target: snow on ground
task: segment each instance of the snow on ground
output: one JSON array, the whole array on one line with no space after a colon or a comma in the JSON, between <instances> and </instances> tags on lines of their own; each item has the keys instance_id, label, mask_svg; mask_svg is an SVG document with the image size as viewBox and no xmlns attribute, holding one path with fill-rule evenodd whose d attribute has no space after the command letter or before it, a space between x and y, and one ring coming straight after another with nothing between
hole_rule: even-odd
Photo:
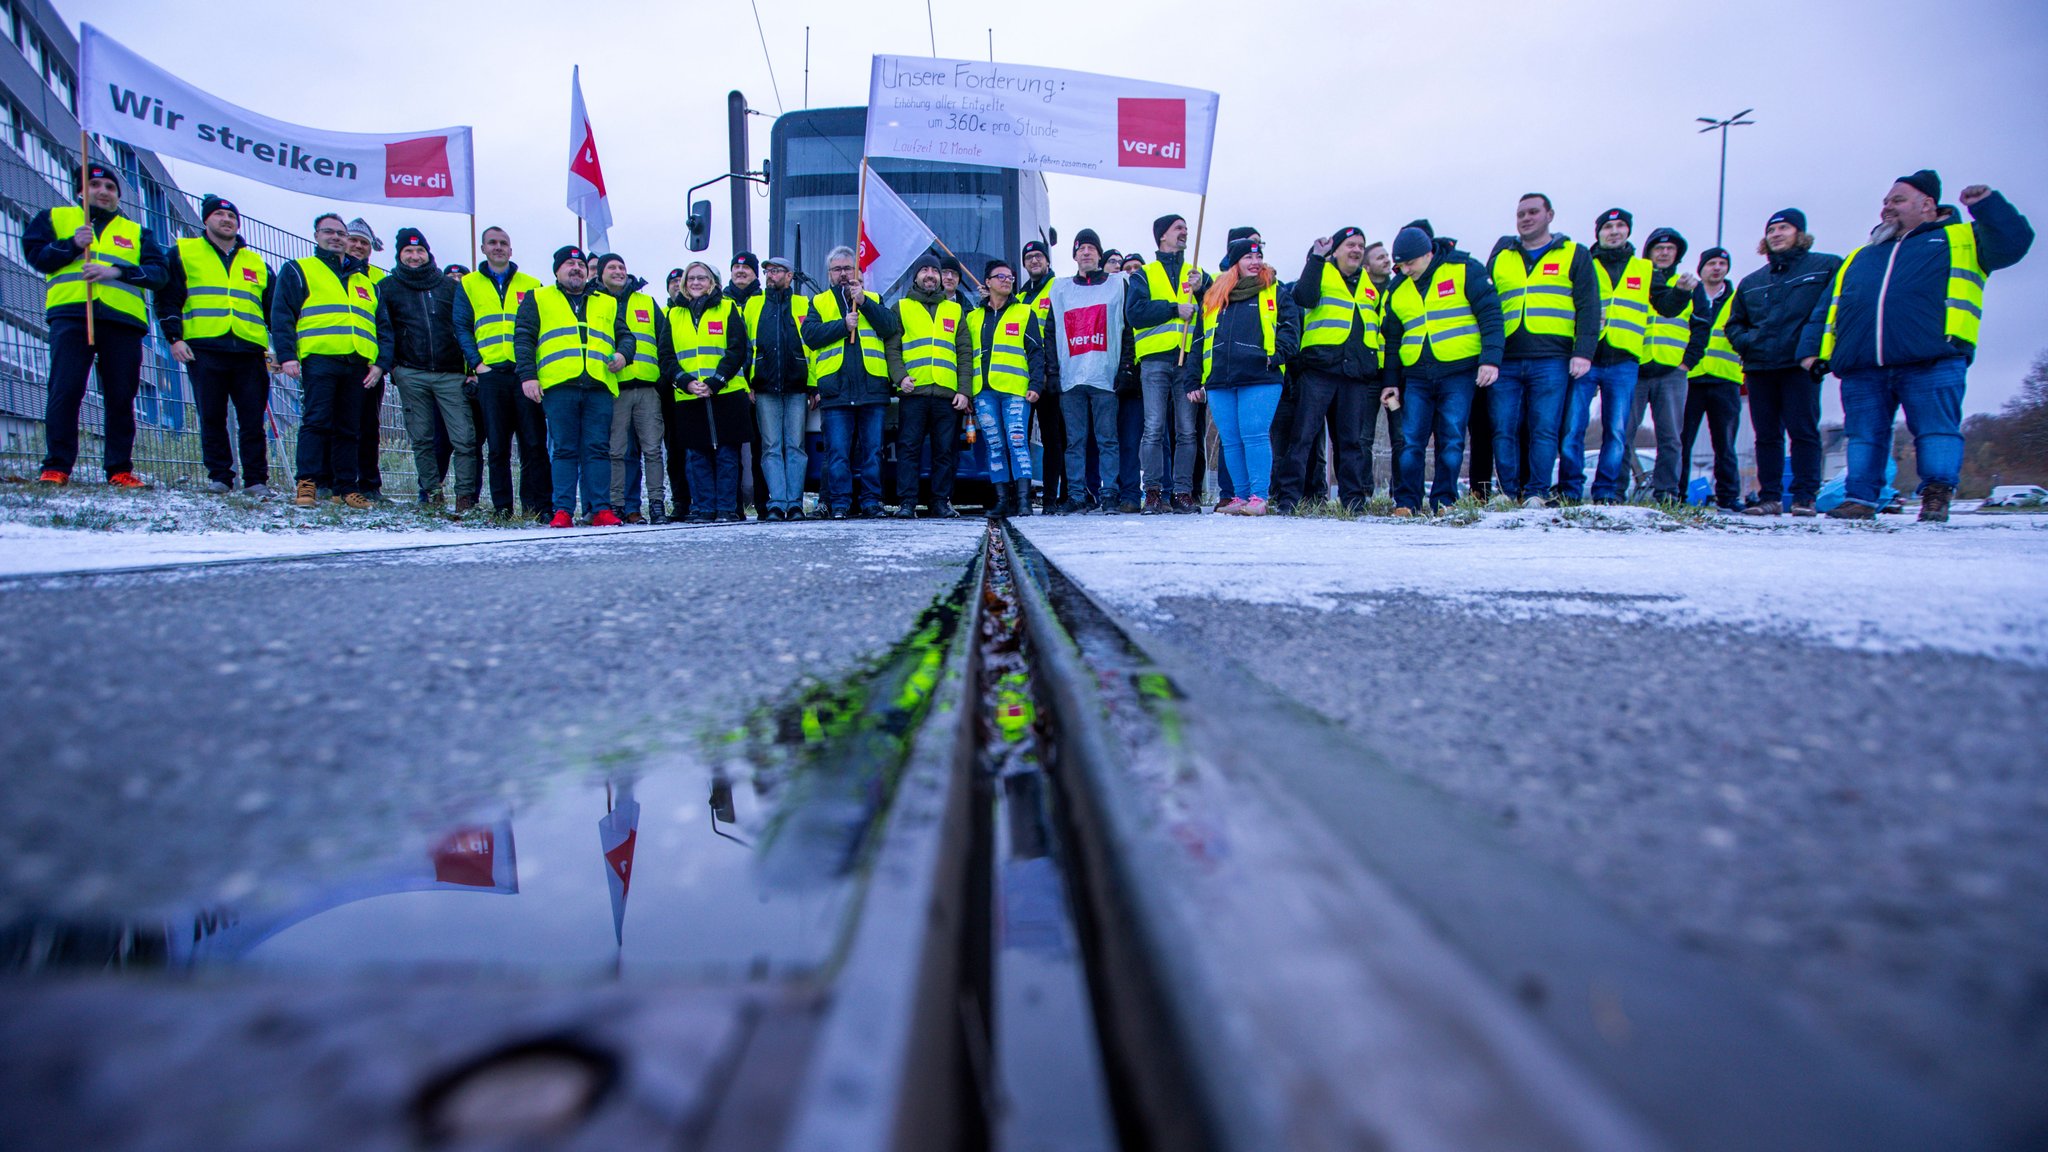
<instances>
[{"instance_id":1,"label":"snow on ground","mask_svg":"<svg viewBox=\"0 0 2048 1152\"><path fill-rule=\"evenodd\" d=\"M1690 526L1648 509L1621 508L1490 514L1474 525L1377 519L1071 516L1017 521L1031 541L1086 589L1121 611L1163 618L1162 599L1186 596L1372 612L1375 593L1420 593L1511 619L1544 614L1583 614L1686 626L1734 626L1867 650L1940 649L2048 666L2048 517L1959 517L1948 525L1779 520L1763 523L1718 517Z\"/></svg>"}]
</instances>

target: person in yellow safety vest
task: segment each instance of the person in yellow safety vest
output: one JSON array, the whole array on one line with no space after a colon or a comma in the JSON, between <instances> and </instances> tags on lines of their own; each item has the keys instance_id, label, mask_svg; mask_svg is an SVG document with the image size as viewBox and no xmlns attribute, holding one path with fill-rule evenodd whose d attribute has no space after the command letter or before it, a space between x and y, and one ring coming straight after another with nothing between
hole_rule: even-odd
<instances>
[{"instance_id":1,"label":"person in yellow safety vest","mask_svg":"<svg viewBox=\"0 0 2048 1152\"><path fill-rule=\"evenodd\" d=\"M801 339L801 326L810 311L810 298L794 291L794 264L788 257L771 255L762 262L763 291L745 301L742 312L750 345L748 376L753 400L766 493L763 519L770 521L802 520L807 467L806 424L814 389L812 358Z\"/></svg>"},{"instance_id":2,"label":"person in yellow safety vest","mask_svg":"<svg viewBox=\"0 0 2048 1152\"><path fill-rule=\"evenodd\" d=\"M202 459L211 491L224 494L234 489L236 460L226 424L231 404L235 414L245 494L261 499L269 496L266 424L270 379L266 365L272 276L266 260L238 236L241 219L236 205L213 194L201 201L202 235L177 241L165 283L152 296L159 329L170 348L173 359L186 366L199 414Z\"/></svg>"},{"instance_id":3,"label":"person in yellow safety vest","mask_svg":"<svg viewBox=\"0 0 2048 1152\"><path fill-rule=\"evenodd\" d=\"M1516 234L1500 238L1487 262L1501 303L1506 337L1501 372L1489 395L1494 461L1501 495L1531 507L1542 507L1559 460L1559 437L1572 381L1589 371L1600 324L1600 299L1588 251L1564 234L1553 233L1554 209L1548 195L1534 191L1519 198L1515 215ZM1523 450L1523 433L1529 438L1526 456Z\"/></svg>"},{"instance_id":4,"label":"person in yellow safety vest","mask_svg":"<svg viewBox=\"0 0 2048 1152\"><path fill-rule=\"evenodd\" d=\"M1940 175L1926 168L1895 180L1882 202L1880 221L1868 245L1851 253L1811 312L1798 352L1802 366L1815 371L1822 365L1839 377L1847 447L1846 499L1828 514L1839 519L1874 517L1880 505L1896 416L1901 410L1914 440L1921 522L1946 522L1964 458L1962 410L1967 370L1976 353L1987 277L2024 259L2035 237L2030 223L2001 195L1983 184L1964 187L1959 196L1972 221L1964 222L1961 210L1942 205Z\"/></svg>"},{"instance_id":5,"label":"person in yellow safety vest","mask_svg":"<svg viewBox=\"0 0 2048 1152\"><path fill-rule=\"evenodd\" d=\"M329 499L360 511L372 503L358 488L359 437L376 437L376 428L362 428L363 392L381 384L395 360L395 343L387 308L363 261L347 253L347 228L336 213L323 213L314 220L315 253L283 265L277 273L269 318L271 347L284 375L302 387L302 413L296 451L296 505L312 507L325 487Z\"/></svg>"},{"instance_id":6,"label":"person in yellow safety vest","mask_svg":"<svg viewBox=\"0 0 2048 1152\"><path fill-rule=\"evenodd\" d=\"M897 488L897 518L916 519L920 465L928 444L930 453L931 518L958 518L950 501L956 473L961 413L968 412L977 384L966 310L945 291L939 260L928 253L912 264L912 289L895 305L903 329L900 339L887 345L889 375L898 385Z\"/></svg>"},{"instance_id":7,"label":"person in yellow safety vest","mask_svg":"<svg viewBox=\"0 0 2048 1152\"><path fill-rule=\"evenodd\" d=\"M1414 516L1422 510L1425 451L1432 436L1436 444L1435 467L1428 500L1433 511L1441 512L1456 501L1469 413L1478 393L1497 382L1504 341L1504 329L1497 293L1486 270L1447 238L1433 238L1419 228L1408 227L1396 236L1391 252L1403 277L1386 296L1382 338L1392 370L1383 382L1382 404L1402 397L1398 418L1404 421L1401 458L1395 470L1395 516Z\"/></svg>"},{"instance_id":8,"label":"person in yellow safety vest","mask_svg":"<svg viewBox=\"0 0 2048 1152\"><path fill-rule=\"evenodd\" d=\"M1305 497L1318 504L1328 495L1324 476L1309 474L1311 453L1329 426L1340 503L1347 509L1361 512L1373 494L1370 428L1384 386L1399 387L1381 350L1382 293L1366 271L1367 240L1361 228L1349 225L1314 241L1291 295L1303 314L1300 351L1288 367L1297 395L1291 427L1281 428L1275 454L1274 511L1290 514Z\"/></svg>"},{"instance_id":9,"label":"person in yellow safety vest","mask_svg":"<svg viewBox=\"0 0 2048 1152\"><path fill-rule=\"evenodd\" d=\"M521 301L542 286L538 279L518 269L508 231L493 225L482 230L479 243L486 261L464 278L455 309L456 338L463 348L470 374L476 377L473 408L483 430L484 464L494 515L504 520L514 516L512 466L515 437L520 471L518 486L519 514L543 522L552 516L551 483L544 406L525 397L515 369L512 340L514 319Z\"/></svg>"},{"instance_id":10,"label":"person in yellow safety vest","mask_svg":"<svg viewBox=\"0 0 2048 1152\"><path fill-rule=\"evenodd\" d=\"M690 497L689 522L745 522L741 501L741 471L746 458L740 449L754 437L755 423L746 376L748 341L742 309L721 291L716 271L700 261L686 266L681 299L673 303L667 316L670 341L663 356L671 380L678 439L687 454Z\"/></svg>"},{"instance_id":11,"label":"person in yellow safety vest","mask_svg":"<svg viewBox=\"0 0 2048 1152\"><path fill-rule=\"evenodd\" d=\"M1142 512L1188 514L1199 511L1195 496L1196 411L1176 382L1185 349L1189 347L1199 304L1212 279L1187 260L1188 224L1182 215L1169 213L1152 222L1157 254L1129 278L1125 310L1135 335L1134 351L1144 406L1144 417L1137 449L1144 490Z\"/></svg>"},{"instance_id":12,"label":"person in yellow safety vest","mask_svg":"<svg viewBox=\"0 0 2048 1152\"><path fill-rule=\"evenodd\" d=\"M1637 255L1630 238L1633 216L1622 208L1612 208L1596 219L1596 244L1589 254L1601 305L1599 339L1589 371L1573 380L1562 432L1557 485L1552 495L1561 501L1576 502L1587 496L1583 448L1594 398L1600 399L1603 431L1590 497L1596 503L1621 503L1627 495L1631 474L1628 464L1634 448L1625 439L1652 314L1677 314L1684 306L1687 294L1668 291L1654 303L1651 297L1653 269L1649 261Z\"/></svg>"},{"instance_id":13,"label":"person in yellow safety vest","mask_svg":"<svg viewBox=\"0 0 2048 1152\"><path fill-rule=\"evenodd\" d=\"M633 359L619 374L619 391L614 402L610 444L611 472L611 508L626 524L666 523L664 450L666 433L661 396L666 382L660 368L660 350L668 341L665 309L643 290L647 281L632 275L622 256L606 252L591 261L596 289L613 296L634 339ZM647 495L646 514L641 511L640 486L644 474Z\"/></svg>"},{"instance_id":14,"label":"person in yellow safety vest","mask_svg":"<svg viewBox=\"0 0 2048 1152\"><path fill-rule=\"evenodd\" d=\"M67 484L78 454L78 414L90 379L97 378L105 412L104 464L108 483L119 487L146 487L133 471L134 405L140 387L141 341L149 326L142 293L160 288L167 276L166 258L150 231L120 212L120 181L112 170L94 163L87 168L82 194L87 206L65 204L36 214L23 232L21 246L29 265L46 277L45 313L49 348L49 369L45 413L47 449L39 478L42 483ZM94 339L87 341L87 307L91 307Z\"/></svg>"},{"instance_id":15,"label":"person in yellow safety vest","mask_svg":"<svg viewBox=\"0 0 2048 1152\"><path fill-rule=\"evenodd\" d=\"M1038 477L1044 511L1050 515L1066 498L1065 454L1066 446L1066 429L1061 399L1062 391L1058 358L1055 348L1047 347L1046 352L1046 375L1039 402L1032 405L1031 415L1037 426L1041 449L1041 464ZM1021 251L1022 277L1016 291L1017 298L1034 309L1043 336L1049 340L1052 334L1051 289L1055 279L1051 269L1049 247L1044 241L1034 239L1025 243Z\"/></svg>"},{"instance_id":16,"label":"person in yellow safety vest","mask_svg":"<svg viewBox=\"0 0 2048 1152\"><path fill-rule=\"evenodd\" d=\"M1699 281L1692 291L1688 343L1682 358L1689 372L1679 455L1689 477L1694 444L1702 418L1708 425L1713 454L1714 504L1726 513L1741 512L1740 470L1736 441L1742 407L1743 371L1741 361L1725 331L1735 294L1728 278L1731 267L1729 251L1718 247L1703 251L1698 262Z\"/></svg>"},{"instance_id":17,"label":"person in yellow safety vest","mask_svg":"<svg viewBox=\"0 0 2048 1152\"><path fill-rule=\"evenodd\" d=\"M358 440L358 490L373 503L387 502L382 492L381 457L383 422L383 404L387 381L381 380L362 392L363 412L360 419L362 434ZM370 282L376 286L389 274L387 270L374 264L375 254L384 251L384 244L364 218L358 217L348 222L348 254L364 262Z\"/></svg>"},{"instance_id":18,"label":"person in yellow safety vest","mask_svg":"<svg viewBox=\"0 0 2048 1152\"><path fill-rule=\"evenodd\" d=\"M1648 477L1638 474L1633 450L1625 463L1640 487L1647 478L1651 500L1682 504L1688 468L1680 452L1680 429L1688 388L1688 366L1683 359L1690 338L1691 294L1699 281L1679 267L1688 247L1685 238L1673 228L1657 228L1651 232L1643 249L1652 266L1651 293L1653 308L1645 338L1642 361L1624 440L1632 447L1647 414L1653 422L1656 442L1655 471ZM1660 305L1679 308L1668 316Z\"/></svg>"},{"instance_id":19,"label":"person in yellow safety vest","mask_svg":"<svg viewBox=\"0 0 2048 1152\"><path fill-rule=\"evenodd\" d=\"M990 476L999 497L989 513L991 519L1031 515L1031 459L1029 433L1030 407L1038 401L1044 380L1046 357L1036 311L1014 294L1018 279L1014 266L1003 260L991 260L984 269L984 305L969 317L976 375L983 383L974 400L976 415L988 453Z\"/></svg>"},{"instance_id":20,"label":"person in yellow safety vest","mask_svg":"<svg viewBox=\"0 0 2048 1152\"><path fill-rule=\"evenodd\" d=\"M799 326L805 345L812 350L816 384L814 406L819 409L825 442L822 495L827 519L843 519L854 513L864 519L882 515L881 449L885 414L891 390L886 346L901 333L900 317L873 292L865 290L853 249L841 245L826 255L828 287L811 298L809 315Z\"/></svg>"},{"instance_id":21,"label":"person in yellow safety vest","mask_svg":"<svg viewBox=\"0 0 2048 1152\"><path fill-rule=\"evenodd\" d=\"M576 245L557 248L552 261L555 284L528 294L518 307L513 328L514 361L525 396L545 406L552 443L552 528L574 527L574 512L579 490L592 527L612 527L623 523L610 506L610 452L612 413L620 375L634 360L638 343L616 298L599 289L589 275L586 252Z\"/></svg>"}]
</instances>

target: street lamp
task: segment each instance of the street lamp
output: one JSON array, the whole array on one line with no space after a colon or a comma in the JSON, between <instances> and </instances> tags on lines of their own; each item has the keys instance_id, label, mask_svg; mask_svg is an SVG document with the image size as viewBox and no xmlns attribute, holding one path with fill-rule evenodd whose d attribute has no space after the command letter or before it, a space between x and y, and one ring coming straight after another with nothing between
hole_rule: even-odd
<instances>
[{"instance_id":1,"label":"street lamp","mask_svg":"<svg viewBox=\"0 0 2048 1152\"><path fill-rule=\"evenodd\" d=\"M1727 158L1727 130L1734 126L1752 125L1755 121L1743 119L1755 109L1746 109L1725 119L1718 120L1708 117L1699 117L1695 119L1708 126L1699 130L1701 134L1718 130L1721 134L1721 151L1719 192L1717 198L1717 218L1716 247L1721 247L1725 209L1726 166Z\"/></svg>"}]
</instances>

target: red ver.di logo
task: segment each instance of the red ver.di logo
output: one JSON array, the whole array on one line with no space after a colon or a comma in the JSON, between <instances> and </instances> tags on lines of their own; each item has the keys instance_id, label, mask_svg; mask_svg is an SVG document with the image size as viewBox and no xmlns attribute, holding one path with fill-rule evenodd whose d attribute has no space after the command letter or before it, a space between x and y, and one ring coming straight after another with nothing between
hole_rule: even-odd
<instances>
[{"instance_id":1,"label":"red ver.di logo","mask_svg":"<svg viewBox=\"0 0 2048 1152\"><path fill-rule=\"evenodd\" d=\"M1186 101L1181 99L1145 98L1118 98L1118 167L1185 169L1186 165Z\"/></svg>"},{"instance_id":2,"label":"red ver.di logo","mask_svg":"<svg viewBox=\"0 0 2048 1152\"><path fill-rule=\"evenodd\" d=\"M1107 308L1105 304L1096 304L1064 312L1061 318L1061 328L1066 337L1069 357L1078 357L1086 354L1107 352Z\"/></svg>"},{"instance_id":3,"label":"red ver.di logo","mask_svg":"<svg viewBox=\"0 0 2048 1152\"><path fill-rule=\"evenodd\" d=\"M447 139L443 135L385 144L386 183L384 193L387 198L440 198L452 195L453 186L447 155Z\"/></svg>"}]
</instances>

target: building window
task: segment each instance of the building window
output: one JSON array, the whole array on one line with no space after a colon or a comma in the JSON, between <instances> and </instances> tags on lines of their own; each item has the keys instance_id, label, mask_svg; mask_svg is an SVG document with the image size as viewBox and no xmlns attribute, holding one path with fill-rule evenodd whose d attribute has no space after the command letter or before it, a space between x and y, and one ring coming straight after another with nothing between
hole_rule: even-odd
<instances>
[{"instance_id":1,"label":"building window","mask_svg":"<svg viewBox=\"0 0 2048 1152\"><path fill-rule=\"evenodd\" d=\"M26 266L27 262L23 243L27 221L26 217L18 215L13 204L0 208L0 251Z\"/></svg>"},{"instance_id":2,"label":"building window","mask_svg":"<svg viewBox=\"0 0 2048 1152\"><path fill-rule=\"evenodd\" d=\"M67 110L76 116L77 112L76 80L64 65L53 56L47 62L46 78L50 88Z\"/></svg>"}]
</instances>

